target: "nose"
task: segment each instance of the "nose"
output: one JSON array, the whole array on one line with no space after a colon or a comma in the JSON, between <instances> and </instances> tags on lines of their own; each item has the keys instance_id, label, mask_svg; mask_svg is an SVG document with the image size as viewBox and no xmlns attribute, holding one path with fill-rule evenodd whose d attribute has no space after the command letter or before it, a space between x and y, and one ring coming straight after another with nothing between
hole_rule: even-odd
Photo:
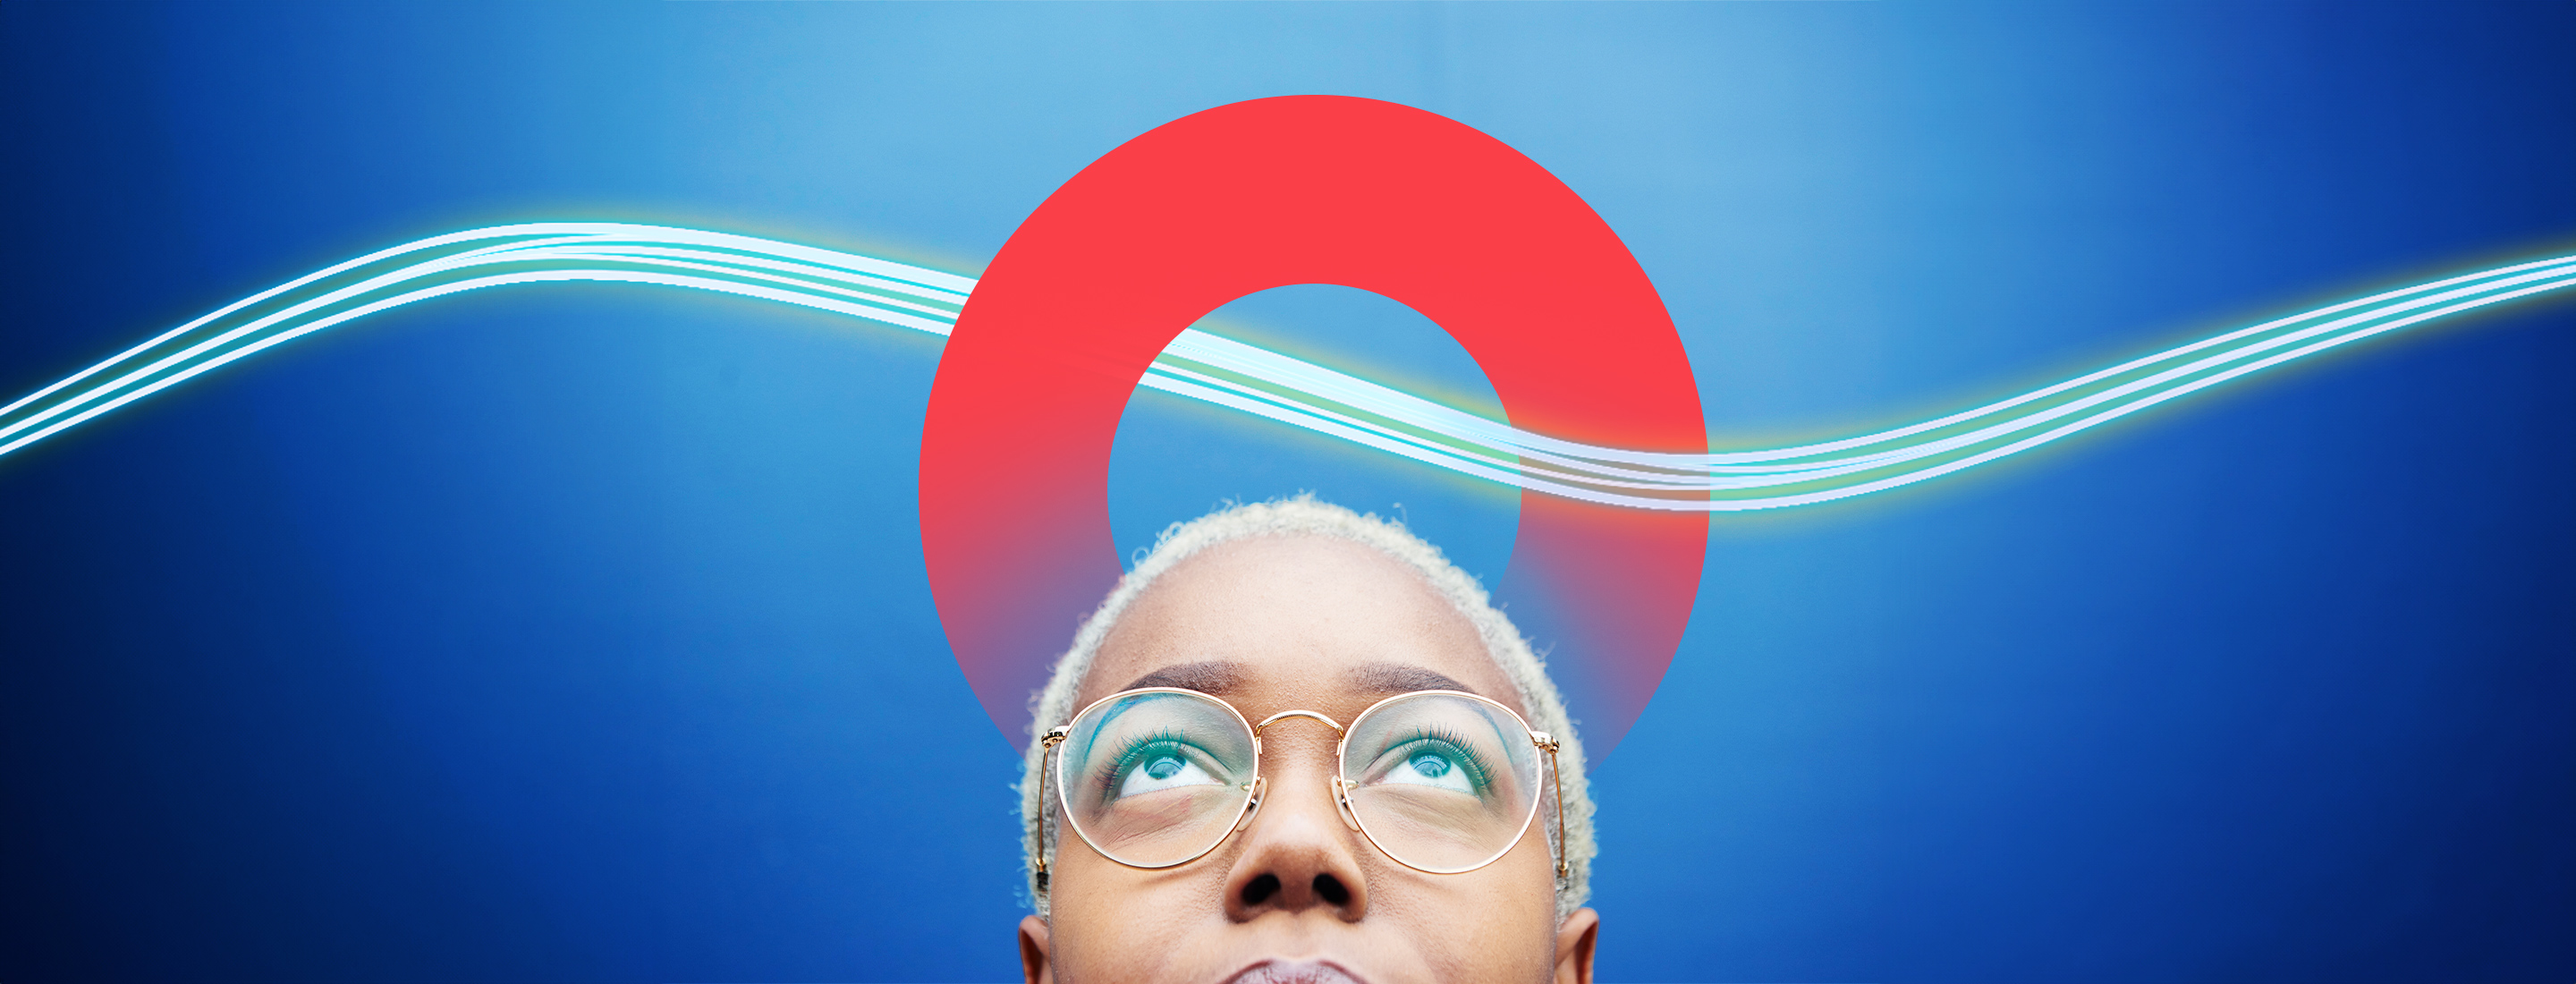
<instances>
[{"instance_id":1,"label":"nose","mask_svg":"<svg viewBox=\"0 0 2576 984\"><path fill-rule=\"evenodd\" d=\"M1333 795L1334 770L1329 742L1307 742L1301 734L1289 750L1290 742L1269 740L1265 752L1283 752L1265 762L1265 791L1260 805L1242 833L1242 848L1234 855L1226 886L1226 911L1230 920L1243 923L1276 911L1297 915L1318 912L1346 922L1361 920L1367 910L1368 895L1366 879L1359 862L1358 834L1344 823Z\"/></svg>"}]
</instances>

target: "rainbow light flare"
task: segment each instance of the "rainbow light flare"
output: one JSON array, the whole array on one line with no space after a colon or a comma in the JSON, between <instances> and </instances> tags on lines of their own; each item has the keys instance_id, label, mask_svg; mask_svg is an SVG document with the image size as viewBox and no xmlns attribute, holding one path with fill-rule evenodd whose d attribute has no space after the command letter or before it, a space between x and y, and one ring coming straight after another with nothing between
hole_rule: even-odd
<instances>
[{"instance_id":1,"label":"rainbow light flare","mask_svg":"<svg viewBox=\"0 0 2576 984\"><path fill-rule=\"evenodd\" d=\"M1879 433L1792 447L1698 454L1637 451L1550 438L1264 349L1194 329L1183 331L1153 363L1139 384L1378 449L1487 481L1590 503L1662 511L1744 511L1820 503L1900 487L2000 459L2185 395L2361 340L2494 305L2576 286L2576 256L2558 256L2467 273L2318 308L2165 350L1976 408ZM653 284L736 294L823 310L945 337L976 283L973 278L866 256L719 232L617 223L532 223L477 229L422 239L346 261L248 297L135 346L0 409L0 456L14 452L130 403L285 342L394 307L470 290L520 283L581 281Z\"/></svg>"}]
</instances>

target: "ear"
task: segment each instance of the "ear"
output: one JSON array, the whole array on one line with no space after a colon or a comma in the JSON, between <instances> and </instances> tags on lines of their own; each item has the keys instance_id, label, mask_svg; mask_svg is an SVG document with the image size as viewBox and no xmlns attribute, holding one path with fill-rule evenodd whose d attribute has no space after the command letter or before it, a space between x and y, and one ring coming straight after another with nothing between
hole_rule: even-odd
<instances>
[{"instance_id":1,"label":"ear","mask_svg":"<svg viewBox=\"0 0 2576 984\"><path fill-rule=\"evenodd\" d=\"M1039 917L1032 915L1023 918L1018 927L1018 944L1027 984L1053 984L1050 952L1051 943L1049 924ZM1583 980L1589 981L1589 944L1586 943L1586 970Z\"/></svg>"},{"instance_id":2,"label":"ear","mask_svg":"<svg viewBox=\"0 0 2576 984\"><path fill-rule=\"evenodd\" d=\"M1556 958L1553 980L1556 984L1591 984L1599 918L1594 909L1580 908L1568 916L1559 929L1556 942Z\"/></svg>"}]
</instances>

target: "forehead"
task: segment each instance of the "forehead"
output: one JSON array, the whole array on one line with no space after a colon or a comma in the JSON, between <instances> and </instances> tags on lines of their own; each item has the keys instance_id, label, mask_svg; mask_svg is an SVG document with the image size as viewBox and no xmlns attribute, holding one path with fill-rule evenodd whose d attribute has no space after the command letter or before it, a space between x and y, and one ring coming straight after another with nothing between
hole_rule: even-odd
<instances>
[{"instance_id":1,"label":"forehead","mask_svg":"<svg viewBox=\"0 0 2576 984\"><path fill-rule=\"evenodd\" d=\"M1147 682L1216 692L1256 716L1291 707L1351 713L1391 693L1456 685L1521 710L1520 697L1486 650L1473 624L1409 566L1359 543L1318 535L1275 535L1229 541L1193 555L1156 579L1122 614L1104 640L1082 688L1077 707L1151 677Z\"/></svg>"}]
</instances>

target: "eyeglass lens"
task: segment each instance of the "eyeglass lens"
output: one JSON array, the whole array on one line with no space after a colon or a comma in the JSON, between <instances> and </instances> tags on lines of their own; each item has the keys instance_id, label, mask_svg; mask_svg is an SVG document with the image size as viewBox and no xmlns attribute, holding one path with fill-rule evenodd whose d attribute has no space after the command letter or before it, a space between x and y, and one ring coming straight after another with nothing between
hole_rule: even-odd
<instances>
[{"instance_id":1,"label":"eyeglass lens","mask_svg":"<svg viewBox=\"0 0 2576 984\"><path fill-rule=\"evenodd\" d=\"M1458 872L1480 867L1514 845L1535 813L1539 787L1538 753L1525 726L1497 706L1468 698L1439 694L1417 694L1381 705L1351 725L1342 764L1352 812L1372 841L1402 863L1431 872Z\"/></svg>"},{"instance_id":2,"label":"eyeglass lens","mask_svg":"<svg viewBox=\"0 0 2576 984\"><path fill-rule=\"evenodd\" d=\"M1352 813L1370 839L1398 862L1432 872L1464 871L1482 866L1513 846L1537 811L1540 777L1537 752L1524 725L1496 705L1456 695L1412 694L1377 706L1349 726L1342 762ZM1230 707L1195 693L1147 692L1119 697L1089 709L1072 723L1058 753L1057 778L1067 817L1085 840L1114 860L1143 867L1164 867L1194 859L1224 839L1246 806L1255 769L1251 728Z\"/></svg>"},{"instance_id":3,"label":"eyeglass lens","mask_svg":"<svg viewBox=\"0 0 2576 984\"><path fill-rule=\"evenodd\" d=\"M1085 839L1114 860L1147 868L1179 864L1206 852L1228 833L1248 799L1255 768L1252 733L1240 716L1224 705L1192 693L1148 692L1120 697L1091 708L1073 722L1058 752L1059 787L1067 815Z\"/></svg>"}]
</instances>

